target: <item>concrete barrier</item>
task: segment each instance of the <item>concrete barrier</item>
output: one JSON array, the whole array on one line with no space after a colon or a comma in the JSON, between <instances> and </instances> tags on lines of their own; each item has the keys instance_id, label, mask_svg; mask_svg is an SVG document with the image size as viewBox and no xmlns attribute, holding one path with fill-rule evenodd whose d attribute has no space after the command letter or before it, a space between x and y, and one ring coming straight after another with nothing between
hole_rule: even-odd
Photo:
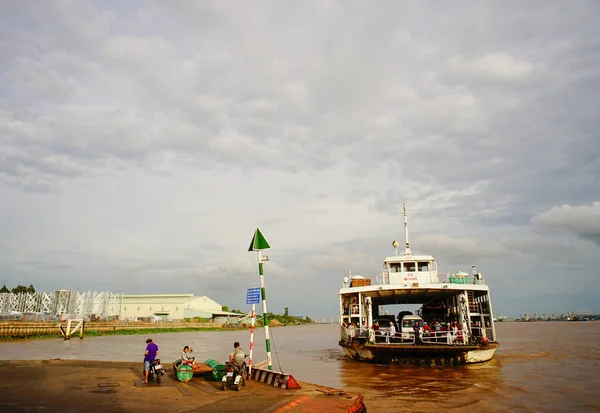
<instances>
[{"instance_id":1,"label":"concrete barrier","mask_svg":"<svg viewBox=\"0 0 600 413\"><path fill-rule=\"evenodd\" d=\"M252 378L254 380L268 384L273 386L282 388L287 389L297 389L301 388L298 382L294 379L292 375L263 369L253 368L251 372Z\"/></svg>"}]
</instances>

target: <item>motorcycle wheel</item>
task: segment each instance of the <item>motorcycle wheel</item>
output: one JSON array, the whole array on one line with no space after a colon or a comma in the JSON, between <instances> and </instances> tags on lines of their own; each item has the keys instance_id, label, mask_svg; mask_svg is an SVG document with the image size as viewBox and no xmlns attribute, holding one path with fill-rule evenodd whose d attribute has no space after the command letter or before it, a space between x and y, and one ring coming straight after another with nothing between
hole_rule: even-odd
<instances>
[{"instance_id":1,"label":"motorcycle wheel","mask_svg":"<svg viewBox=\"0 0 600 413\"><path fill-rule=\"evenodd\" d=\"M161 374L157 372L156 375L156 380L157 384L160 384L161 382Z\"/></svg>"},{"instance_id":2,"label":"motorcycle wheel","mask_svg":"<svg viewBox=\"0 0 600 413\"><path fill-rule=\"evenodd\" d=\"M227 385L225 381L222 382L222 386L221 386L223 391L226 391L227 389Z\"/></svg>"},{"instance_id":3,"label":"motorcycle wheel","mask_svg":"<svg viewBox=\"0 0 600 413\"><path fill-rule=\"evenodd\" d=\"M239 383L235 385L235 389L236 391L240 391L241 387L240 383Z\"/></svg>"}]
</instances>

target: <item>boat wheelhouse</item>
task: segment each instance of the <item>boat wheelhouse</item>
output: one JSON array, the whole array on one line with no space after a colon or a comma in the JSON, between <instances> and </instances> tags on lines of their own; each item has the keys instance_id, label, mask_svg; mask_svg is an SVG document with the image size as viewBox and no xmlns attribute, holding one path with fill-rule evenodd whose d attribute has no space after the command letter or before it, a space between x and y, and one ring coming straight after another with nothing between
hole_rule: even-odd
<instances>
[{"instance_id":1,"label":"boat wheelhouse","mask_svg":"<svg viewBox=\"0 0 600 413\"><path fill-rule=\"evenodd\" d=\"M482 275L473 265L472 272L439 273L435 259L429 255L412 255L409 244L406 206L403 204L405 233L405 249L402 255L398 254L398 244L395 240L392 244L397 254L385 259L381 273L376 276L373 283L370 278L354 275L349 271L339 292L341 335L339 344L348 356L358 360L394 363L432 365L437 364L464 364L488 361L492 358L498 345L495 328L489 287L485 283ZM396 316L395 311L390 313L390 308L399 306L402 310Z\"/></svg>"}]
</instances>

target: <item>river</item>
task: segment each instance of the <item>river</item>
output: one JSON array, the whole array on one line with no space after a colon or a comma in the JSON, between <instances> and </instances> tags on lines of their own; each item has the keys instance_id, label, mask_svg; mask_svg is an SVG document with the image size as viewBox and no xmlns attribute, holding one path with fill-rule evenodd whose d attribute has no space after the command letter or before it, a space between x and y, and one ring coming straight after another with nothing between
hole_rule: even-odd
<instances>
[{"instance_id":1,"label":"river","mask_svg":"<svg viewBox=\"0 0 600 413\"><path fill-rule=\"evenodd\" d=\"M452 367L383 366L348 360L337 345L339 326L331 324L270 328L273 368L293 375L296 379L342 389L364 395L369 413L454 411L485 412L600 412L600 322L553 322L509 323L496 323L500 346L493 360L483 364ZM0 359L69 359L135 361L141 360L147 336L104 336L66 341L59 339L43 339L0 343ZM235 340L239 341L248 353L249 333L242 331L164 333L151 336L160 348L162 362L177 359L184 345L190 345L194 350L193 354L198 360L215 359L225 362ZM254 362L265 359L264 330L255 332Z\"/></svg>"}]
</instances>

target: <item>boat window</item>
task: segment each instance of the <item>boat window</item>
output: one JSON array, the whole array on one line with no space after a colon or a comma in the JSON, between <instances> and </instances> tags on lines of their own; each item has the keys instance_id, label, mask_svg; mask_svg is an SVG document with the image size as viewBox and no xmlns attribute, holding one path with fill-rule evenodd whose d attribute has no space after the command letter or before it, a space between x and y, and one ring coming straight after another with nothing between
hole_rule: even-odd
<instances>
[{"instance_id":1,"label":"boat window","mask_svg":"<svg viewBox=\"0 0 600 413\"><path fill-rule=\"evenodd\" d=\"M412 272L416 271L415 262L405 262L404 265L404 270L407 272Z\"/></svg>"},{"instance_id":2,"label":"boat window","mask_svg":"<svg viewBox=\"0 0 600 413\"><path fill-rule=\"evenodd\" d=\"M429 262L418 262L418 267L419 271L429 272Z\"/></svg>"},{"instance_id":3,"label":"boat window","mask_svg":"<svg viewBox=\"0 0 600 413\"><path fill-rule=\"evenodd\" d=\"M399 263L392 263L391 262L390 267L391 272L401 272L401 264Z\"/></svg>"}]
</instances>

